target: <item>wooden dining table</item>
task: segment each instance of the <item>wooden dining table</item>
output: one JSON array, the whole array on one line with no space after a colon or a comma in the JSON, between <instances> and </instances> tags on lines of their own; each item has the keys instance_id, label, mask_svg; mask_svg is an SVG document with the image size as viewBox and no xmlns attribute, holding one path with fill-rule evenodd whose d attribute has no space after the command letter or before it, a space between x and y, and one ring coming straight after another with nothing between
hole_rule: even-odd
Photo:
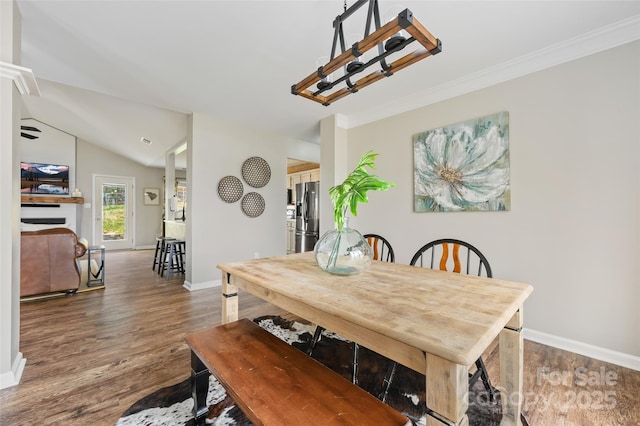
<instances>
[{"instance_id":1,"label":"wooden dining table","mask_svg":"<svg viewBox=\"0 0 640 426\"><path fill-rule=\"evenodd\" d=\"M523 361L523 304L533 289L529 284L434 270L399 264L374 261L368 270L352 276L336 276L323 271L316 263L312 252L220 264L218 268L222 271L222 324L238 320L238 289L242 289L291 313L339 334L426 376L427 425L468 425L468 369L499 335L500 381L499 386L503 415L501 425L521 425L520 414L522 401Z\"/></svg>"}]
</instances>

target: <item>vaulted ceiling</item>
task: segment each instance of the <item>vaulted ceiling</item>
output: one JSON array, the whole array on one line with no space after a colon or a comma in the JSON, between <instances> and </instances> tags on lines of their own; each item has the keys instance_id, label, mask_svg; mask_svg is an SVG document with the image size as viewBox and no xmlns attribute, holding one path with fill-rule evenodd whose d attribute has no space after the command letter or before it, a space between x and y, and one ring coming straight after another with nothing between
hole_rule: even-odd
<instances>
[{"instance_id":1,"label":"vaulted ceiling","mask_svg":"<svg viewBox=\"0 0 640 426\"><path fill-rule=\"evenodd\" d=\"M339 113L344 126L351 127L480 88L640 38L640 1L379 1L382 15L392 7L409 8L420 22L442 41L442 52L326 107L290 93L290 87L315 70L318 57L330 55L334 18L343 11L344 0L305 1L138 1L16 0L22 16L22 66L32 69L39 83L41 97L25 96L23 117L34 118L148 166L163 167L166 151L182 143L186 136L186 116L194 111L300 140L319 142L319 119ZM365 28L358 16L345 23L345 34L361 36ZM153 141L151 145L141 143L142 136Z\"/></svg>"}]
</instances>

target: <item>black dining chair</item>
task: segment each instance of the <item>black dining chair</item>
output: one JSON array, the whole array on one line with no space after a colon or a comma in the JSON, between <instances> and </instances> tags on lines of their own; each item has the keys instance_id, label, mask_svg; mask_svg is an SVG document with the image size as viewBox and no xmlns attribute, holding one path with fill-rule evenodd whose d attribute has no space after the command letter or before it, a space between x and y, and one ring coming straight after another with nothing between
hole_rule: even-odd
<instances>
[{"instance_id":1,"label":"black dining chair","mask_svg":"<svg viewBox=\"0 0 640 426\"><path fill-rule=\"evenodd\" d=\"M371 247L373 251L373 260L388 262L395 262L395 255L392 247L388 240L381 236L376 234L364 234L363 236ZM352 383L357 384L358 360L359 346L357 342L353 342L352 369ZM313 337L307 350L307 354L311 356L316 345L320 338L322 333L325 329L320 326L316 326Z\"/></svg>"},{"instance_id":2,"label":"black dining chair","mask_svg":"<svg viewBox=\"0 0 640 426\"><path fill-rule=\"evenodd\" d=\"M489 263L487 259L477 248L470 244L460 240L454 239L439 239L426 244L415 253L409 265L460 273L473 274L480 276L492 277L492 271ZM436 260L438 260L437 266L433 265ZM429 265L425 265L425 257L428 264ZM463 247L462 254L459 250Z\"/></svg>"},{"instance_id":3,"label":"black dining chair","mask_svg":"<svg viewBox=\"0 0 640 426\"><path fill-rule=\"evenodd\" d=\"M392 247L388 240L381 236L376 234L366 234L362 236L367 240L367 243L372 247L373 251L373 259L376 260L388 262L395 262L395 255Z\"/></svg>"},{"instance_id":4,"label":"black dining chair","mask_svg":"<svg viewBox=\"0 0 640 426\"><path fill-rule=\"evenodd\" d=\"M479 250L469 243L451 238L443 238L426 244L418 250L411 260L410 265L419 267L480 276L492 277L491 267L488 260ZM495 390L491 384L483 359L481 357L476 360L476 371L469 374L469 387L473 386L480 377L491 402L495 401ZM398 363L393 362L385 379L385 390L381 398L384 402Z\"/></svg>"},{"instance_id":5,"label":"black dining chair","mask_svg":"<svg viewBox=\"0 0 640 426\"><path fill-rule=\"evenodd\" d=\"M481 276L492 277L492 270L486 257L475 246L460 240L447 238L435 240L424 245L416 252L411 260L410 265L420 267ZM475 363L477 370L473 373L469 373L469 387L473 386L480 377L492 403L495 401L495 390L490 381L483 358L479 357ZM395 374L397 363L393 362L388 371L383 384L384 390L379 399L385 401L391 383Z\"/></svg>"}]
</instances>

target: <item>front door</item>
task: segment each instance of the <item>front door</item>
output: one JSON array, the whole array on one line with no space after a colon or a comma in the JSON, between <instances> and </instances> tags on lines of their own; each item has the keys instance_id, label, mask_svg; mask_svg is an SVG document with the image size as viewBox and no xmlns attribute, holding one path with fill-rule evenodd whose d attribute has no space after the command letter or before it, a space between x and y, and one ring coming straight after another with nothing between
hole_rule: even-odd
<instances>
[{"instance_id":1,"label":"front door","mask_svg":"<svg viewBox=\"0 0 640 426\"><path fill-rule=\"evenodd\" d=\"M94 186L95 190L93 214L94 218L94 245L104 245L107 250L122 249L132 249L134 245L134 235L132 226L133 222L135 201L134 196L134 178L128 177L99 176L94 175Z\"/></svg>"}]
</instances>

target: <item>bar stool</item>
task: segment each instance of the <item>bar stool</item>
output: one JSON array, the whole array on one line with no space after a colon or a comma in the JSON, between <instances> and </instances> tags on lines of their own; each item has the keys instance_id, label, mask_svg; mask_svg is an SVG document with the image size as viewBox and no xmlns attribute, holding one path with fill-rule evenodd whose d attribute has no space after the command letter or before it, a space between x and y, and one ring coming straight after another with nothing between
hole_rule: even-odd
<instances>
[{"instance_id":1,"label":"bar stool","mask_svg":"<svg viewBox=\"0 0 640 426\"><path fill-rule=\"evenodd\" d=\"M175 238L167 237L156 237L156 244L153 263L152 271L156 271L155 270L156 265L158 265L158 272L160 275L161 269L160 263L164 260L165 256L166 242L175 240Z\"/></svg>"},{"instance_id":2,"label":"bar stool","mask_svg":"<svg viewBox=\"0 0 640 426\"><path fill-rule=\"evenodd\" d=\"M170 275L174 272L185 274L184 263L184 257L186 249L186 243L182 240L174 240L166 242L166 253L165 251L166 259L162 264L161 275L163 275L166 268L167 273L164 278L168 280Z\"/></svg>"}]
</instances>

